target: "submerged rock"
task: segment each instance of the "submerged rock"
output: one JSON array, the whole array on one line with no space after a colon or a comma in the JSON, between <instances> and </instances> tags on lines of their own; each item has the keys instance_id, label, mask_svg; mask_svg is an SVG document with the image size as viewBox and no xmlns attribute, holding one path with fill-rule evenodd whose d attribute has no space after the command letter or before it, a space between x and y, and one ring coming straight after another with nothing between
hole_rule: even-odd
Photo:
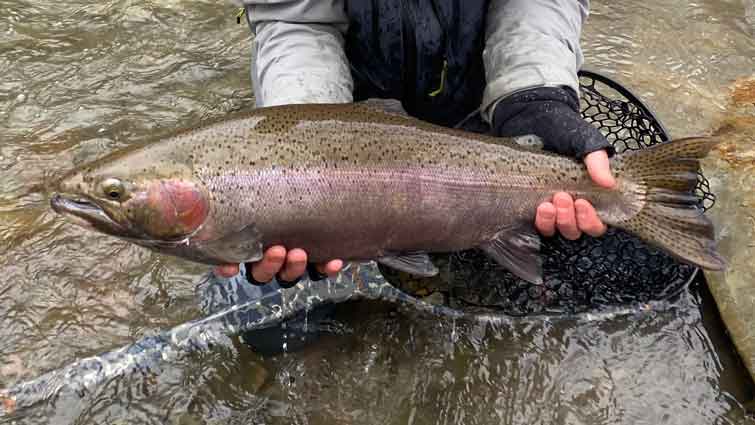
<instances>
[{"instance_id":1,"label":"submerged rock","mask_svg":"<svg viewBox=\"0 0 755 425\"><path fill-rule=\"evenodd\" d=\"M723 141L716 152L704 163L704 170L710 181L712 191L717 194L717 204L708 213L714 222L719 234L719 250L728 261L727 271L720 273L706 272L707 281L723 320L743 361L751 375L755 380L755 260L755 190L755 103L755 76L737 80L732 89L728 112L715 133L721 136Z\"/></svg>"}]
</instances>

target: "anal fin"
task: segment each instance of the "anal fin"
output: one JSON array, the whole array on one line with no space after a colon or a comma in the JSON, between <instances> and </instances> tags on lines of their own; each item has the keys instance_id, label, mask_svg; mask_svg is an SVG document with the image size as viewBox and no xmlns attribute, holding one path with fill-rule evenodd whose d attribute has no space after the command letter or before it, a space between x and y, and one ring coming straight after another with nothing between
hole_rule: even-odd
<instances>
[{"instance_id":1,"label":"anal fin","mask_svg":"<svg viewBox=\"0 0 755 425\"><path fill-rule=\"evenodd\" d=\"M503 230L498 233L487 243L480 245L481 249L503 267L522 279L540 286L543 282L542 259L540 255L540 238L531 225L517 225Z\"/></svg>"},{"instance_id":2,"label":"anal fin","mask_svg":"<svg viewBox=\"0 0 755 425\"><path fill-rule=\"evenodd\" d=\"M432 262L427 254L423 252L412 252L378 258L377 262L397 270L421 277L431 277L437 275L439 271L435 265Z\"/></svg>"}]
</instances>

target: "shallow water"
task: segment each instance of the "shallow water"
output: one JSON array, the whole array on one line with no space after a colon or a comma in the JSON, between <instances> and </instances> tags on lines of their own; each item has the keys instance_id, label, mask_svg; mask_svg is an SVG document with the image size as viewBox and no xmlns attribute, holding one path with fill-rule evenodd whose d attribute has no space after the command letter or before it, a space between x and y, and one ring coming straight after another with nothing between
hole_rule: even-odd
<instances>
[{"instance_id":1,"label":"shallow water","mask_svg":"<svg viewBox=\"0 0 755 425\"><path fill-rule=\"evenodd\" d=\"M117 347L200 315L194 296L194 285L206 269L75 228L50 213L45 194L33 189L58 172L117 148L253 103L249 77L250 37L245 25L236 25L233 6L198 1L62 2L0 1L0 309L0 387L99 352ZM304 351L264 360L238 344L164 366L161 374L116 380L84 398L61 398L53 409L37 409L24 418L3 419L32 423L442 423L569 424L662 423L747 423L741 405L752 398L749 378L733 353L706 292L692 286L666 309L592 321L584 316L558 323L529 321L505 328L455 323L360 305L344 306L338 317L343 331L312 344ZM666 0L655 3L594 1L592 15L583 38L588 67L615 77L649 102L675 137L710 130L724 114L731 82L755 70L755 9L750 2L709 0L695 3Z\"/></svg>"}]
</instances>

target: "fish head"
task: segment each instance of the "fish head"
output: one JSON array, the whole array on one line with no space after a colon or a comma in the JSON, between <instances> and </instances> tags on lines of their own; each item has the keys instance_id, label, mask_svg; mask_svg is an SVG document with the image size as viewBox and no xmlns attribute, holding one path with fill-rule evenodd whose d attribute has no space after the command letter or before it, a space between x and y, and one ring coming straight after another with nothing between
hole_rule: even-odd
<instances>
[{"instance_id":1,"label":"fish head","mask_svg":"<svg viewBox=\"0 0 755 425\"><path fill-rule=\"evenodd\" d=\"M167 243L185 241L200 229L208 217L209 203L206 191L190 178L191 174L187 166L175 161L152 162L145 166L149 158L142 157L141 160L104 160L69 174L59 181L57 191L50 200L52 208L78 225L114 236L124 238L143 245L149 245L153 242Z\"/></svg>"}]
</instances>

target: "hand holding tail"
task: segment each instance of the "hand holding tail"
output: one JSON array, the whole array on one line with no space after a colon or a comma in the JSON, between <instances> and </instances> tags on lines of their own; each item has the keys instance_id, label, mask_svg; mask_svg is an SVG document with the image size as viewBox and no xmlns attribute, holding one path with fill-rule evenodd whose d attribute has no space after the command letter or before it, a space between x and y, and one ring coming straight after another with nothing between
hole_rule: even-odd
<instances>
[{"instance_id":1,"label":"hand holding tail","mask_svg":"<svg viewBox=\"0 0 755 425\"><path fill-rule=\"evenodd\" d=\"M557 229L566 239L577 240L583 232L594 237L603 235L607 229L606 225L601 221L592 205L584 199L573 200L569 193L559 192L554 195L552 202L544 202L538 207L535 221L535 225L539 232L545 236L553 236ZM591 153L585 156L584 161L591 179L599 186L611 189L616 186L616 181L610 169L608 155L605 149Z\"/></svg>"}]
</instances>

